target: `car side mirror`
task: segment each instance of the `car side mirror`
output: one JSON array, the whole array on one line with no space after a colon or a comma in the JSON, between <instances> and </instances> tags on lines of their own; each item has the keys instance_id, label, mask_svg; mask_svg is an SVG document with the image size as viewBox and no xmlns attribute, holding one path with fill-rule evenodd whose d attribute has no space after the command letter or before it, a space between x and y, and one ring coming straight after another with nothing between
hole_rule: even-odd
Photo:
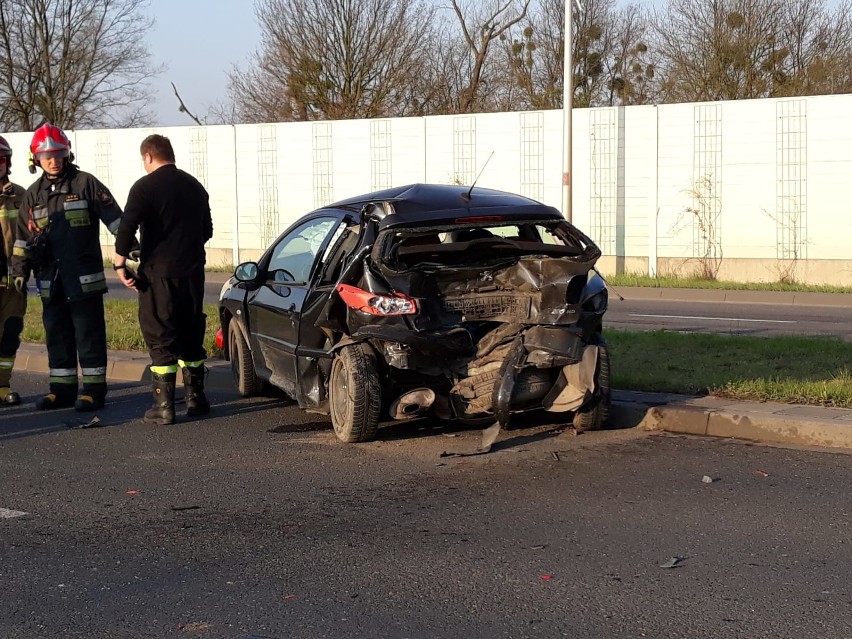
<instances>
[{"instance_id":1,"label":"car side mirror","mask_svg":"<svg viewBox=\"0 0 852 639\"><path fill-rule=\"evenodd\" d=\"M259 267L257 263L253 262L246 262L238 265L235 270L234 275L238 281L248 283L253 282L257 279L259 272Z\"/></svg>"}]
</instances>

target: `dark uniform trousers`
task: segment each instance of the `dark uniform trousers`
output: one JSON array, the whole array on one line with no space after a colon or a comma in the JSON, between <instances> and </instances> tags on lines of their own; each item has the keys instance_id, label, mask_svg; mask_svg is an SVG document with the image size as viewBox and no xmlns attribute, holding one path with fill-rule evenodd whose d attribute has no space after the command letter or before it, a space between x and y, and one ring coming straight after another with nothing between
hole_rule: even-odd
<instances>
[{"instance_id":1,"label":"dark uniform trousers","mask_svg":"<svg viewBox=\"0 0 852 639\"><path fill-rule=\"evenodd\" d=\"M148 347L153 366L169 366L178 364L178 360L188 362L203 362L206 358L204 339L206 327L206 317L203 311L203 301L205 274L201 268L186 277L153 277L145 275L139 296L139 320L142 333Z\"/></svg>"},{"instance_id":2,"label":"dark uniform trousers","mask_svg":"<svg viewBox=\"0 0 852 639\"><path fill-rule=\"evenodd\" d=\"M61 279L57 277L54 283L50 298L43 300L43 323L45 328L49 365L51 370L50 391L60 397L73 398L77 393L77 373L78 357L82 376L82 394L90 396L97 400L104 400L107 390L106 380L107 352L103 295L96 295L75 301L68 301L62 288Z\"/></svg>"}]
</instances>

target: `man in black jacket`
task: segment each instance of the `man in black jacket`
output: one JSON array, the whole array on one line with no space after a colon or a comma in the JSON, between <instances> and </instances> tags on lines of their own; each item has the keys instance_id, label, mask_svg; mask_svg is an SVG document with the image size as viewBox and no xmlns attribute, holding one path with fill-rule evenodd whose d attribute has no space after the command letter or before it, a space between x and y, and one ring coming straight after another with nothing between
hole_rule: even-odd
<instances>
[{"instance_id":1,"label":"man in black jacket","mask_svg":"<svg viewBox=\"0 0 852 639\"><path fill-rule=\"evenodd\" d=\"M35 275L43 304L43 316L50 372L49 392L35 403L38 409L50 409L73 405L79 411L96 410L104 405L107 388L106 379L107 351L103 296L107 290L99 233L99 222L103 222L113 234L117 230L122 212L108 188L92 175L79 170L73 161L70 141L60 127L46 123L35 131L30 145L31 159L30 169L34 174L38 165L43 171L41 177L27 189L18 214L12 260L12 274L21 290L31 267ZM82 393L76 400L78 385L78 355L82 376Z\"/></svg>"},{"instance_id":2,"label":"man in black jacket","mask_svg":"<svg viewBox=\"0 0 852 639\"><path fill-rule=\"evenodd\" d=\"M153 406L145 414L145 421L164 425L175 423L174 398L177 368L182 370L188 416L203 415L211 408L204 392L204 362L207 355L203 345L206 325L203 303L206 255L204 246L213 233L208 193L194 177L176 167L174 153L169 139L161 135L151 135L144 139L139 149L147 175L139 179L131 188L117 234L114 268L125 285L139 291L139 322L151 356ZM138 276L127 269L126 262L137 227L141 229L141 258Z\"/></svg>"}]
</instances>

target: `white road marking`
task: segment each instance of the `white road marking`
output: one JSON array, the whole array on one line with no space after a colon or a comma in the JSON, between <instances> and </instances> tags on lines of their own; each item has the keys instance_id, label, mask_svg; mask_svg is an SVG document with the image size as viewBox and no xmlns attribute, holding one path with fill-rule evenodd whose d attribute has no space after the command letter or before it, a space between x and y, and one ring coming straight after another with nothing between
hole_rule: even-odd
<instances>
[{"instance_id":1,"label":"white road marking","mask_svg":"<svg viewBox=\"0 0 852 639\"><path fill-rule=\"evenodd\" d=\"M10 519L19 517L27 515L28 513L21 511L12 510L4 508L0 508L0 519Z\"/></svg>"},{"instance_id":2,"label":"white road marking","mask_svg":"<svg viewBox=\"0 0 852 639\"><path fill-rule=\"evenodd\" d=\"M662 315L656 314L629 314L630 316L637 317L654 318L677 319L699 320L718 321L728 321L764 323L793 324L798 322L789 320L776 320L758 319L736 318L715 317L695 316Z\"/></svg>"}]
</instances>

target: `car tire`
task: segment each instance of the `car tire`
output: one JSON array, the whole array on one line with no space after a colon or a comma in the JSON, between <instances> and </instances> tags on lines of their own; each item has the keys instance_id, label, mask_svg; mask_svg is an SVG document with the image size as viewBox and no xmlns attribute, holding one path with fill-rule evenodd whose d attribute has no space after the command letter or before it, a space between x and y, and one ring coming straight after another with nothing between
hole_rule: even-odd
<instances>
[{"instance_id":1,"label":"car tire","mask_svg":"<svg viewBox=\"0 0 852 639\"><path fill-rule=\"evenodd\" d=\"M366 442L375 439L382 405L380 380L375 356L371 348L365 344L352 344L341 349L337 354L332 364L329 382L329 404L333 428L338 439L346 443Z\"/></svg>"},{"instance_id":2,"label":"car tire","mask_svg":"<svg viewBox=\"0 0 852 639\"><path fill-rule=\"evenodd\" d=\"M609 352L607 344L604 338L598 334L590 343L597 346L599 351L597 368L595 378L598 391L594 399L586 406L580 408L573 416L573 426L577 432L602 429L608 419L611 402L611 388L610 383L611 373Z\"/></svg>"},{"instance_id":3,"label":"car tire","mask_svg":"<svg viewBox=\"0 0 852 639\"><path fill-rule=\"evenodd\" d=\"M232 320L229 324L228 334L229 338L229 353L233 378L238 392L241 396L246 397L260 394L263 389L263 382L258 379L255 369L251 352L242 332L236 325L236 321Z\"/></svg>"}]
</instances>

